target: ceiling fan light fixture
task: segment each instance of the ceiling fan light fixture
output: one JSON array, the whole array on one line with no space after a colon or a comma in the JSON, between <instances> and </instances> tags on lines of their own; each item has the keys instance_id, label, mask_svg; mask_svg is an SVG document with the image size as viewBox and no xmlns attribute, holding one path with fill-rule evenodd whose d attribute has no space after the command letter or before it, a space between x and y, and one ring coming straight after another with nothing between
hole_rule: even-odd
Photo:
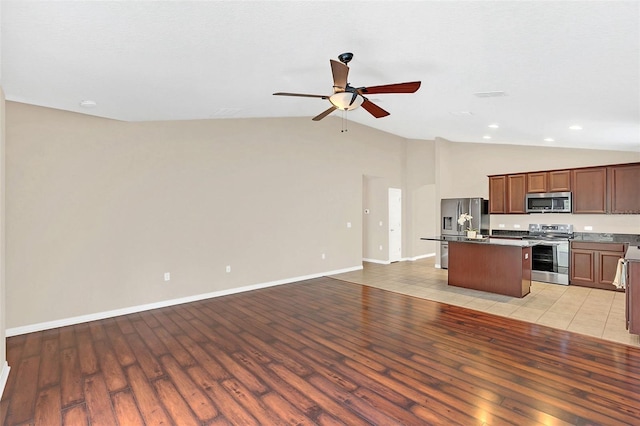
<instances>
[{"instance_id":1,"label":"ceiling fan light fixture","mask_svg":"<svg viewBox=\"0 0 640 426\"><path fill-rule=\"evenodd\" d=\"M341 92L333 94L329 98L330 102L338 109L347 111L355 109L359 107L363 103L364 99L361 95L357 94L356 95L355 99L353 99L354 94L350 92Z\"/></svg>"}]
</instances>

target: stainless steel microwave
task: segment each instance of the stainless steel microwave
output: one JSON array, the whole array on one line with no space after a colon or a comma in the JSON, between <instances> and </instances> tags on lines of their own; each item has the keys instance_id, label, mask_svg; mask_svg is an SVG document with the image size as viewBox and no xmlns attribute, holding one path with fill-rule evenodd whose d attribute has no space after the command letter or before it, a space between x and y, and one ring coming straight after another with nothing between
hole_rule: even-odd
<instances>
[{"instance_id":1,"label":"stainless steel microwave","mask_svg":"<svg viewBox=\"0 0 640 426\"><path fill-rule=\"evenodd\" d=\"M571 213L572 209L572 192L556 192L554 193L530 193L526 194L526 213Z\"/></svg>"}]
</instances>

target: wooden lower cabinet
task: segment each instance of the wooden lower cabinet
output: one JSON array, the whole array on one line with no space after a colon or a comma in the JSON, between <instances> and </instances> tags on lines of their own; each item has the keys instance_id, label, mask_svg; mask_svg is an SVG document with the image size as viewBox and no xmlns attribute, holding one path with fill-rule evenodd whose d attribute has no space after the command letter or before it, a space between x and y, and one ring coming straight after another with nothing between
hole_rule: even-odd
<instances>
[{"instance_id":1,"label":"wooden lower cabinet","mask_svg":"<svg viewBox=\"0 0 640 426\"><path fill-rule=\"evenodd\" d=\"M516 245L493 243L461 242L449 242L449 254L448 285L472 289L521 298L530 293L531 283L531 247L524 247Z\"/></svg>"},{"instance_id":2,"label":"wooden lower cabinet","mask_svg":"<svg viewBox=\"0 0 640 426\"><path fill-rule=\"evenodd\" d=\"M629 261L628 266L628 280L626 286L626 312L627 328L631 334L640 334L640 261Z\"/></svg>"},{"instance_id":3,"label":"wooden lower cabinet","mask_svg":"<svg viewBox=\"0 0 640 426\"><path fill-rule=\"evenodd\" d=\"M619 259L625 256L626 245L622 243L611 243L579 242L575 241L571 243L570 280L570 284L603 289L618 290L613 284Z\"/></svg>"}]
</instances>

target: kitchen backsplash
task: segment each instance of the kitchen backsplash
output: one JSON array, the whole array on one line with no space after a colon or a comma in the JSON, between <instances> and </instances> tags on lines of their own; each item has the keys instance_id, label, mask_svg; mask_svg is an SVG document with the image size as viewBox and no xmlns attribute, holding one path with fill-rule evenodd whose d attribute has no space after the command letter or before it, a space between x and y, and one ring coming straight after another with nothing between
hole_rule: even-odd
<instances>
[{"instance_id":1,"label":"kitchen backsplash","mask_svg":"<svg viewBox=\"0 0 640 426\"><path fill-rule=\"evenodd\" d=\"M629 243L635 245L640 243L640 234L609 233L576 232L574 231L573 240L581 241L604 242ZM528 235L528 231L513 230L493 229L490 234L494 236L513 237L522 237Z\"/></svg>"},{"instance_id":2,"label":"kitchen backsplash","mask_svg":"<svg viewBox=\"0 0 640 426\"><path fill-rule=\"evenodd\" d=\"M640 234L640 215L608 215L604 214L592 215L550 213L552 214L499 215L490 215L490 228L493 230L516 231L528 231L528 225L532 223L539 224L569 224L573 225L575 233L596 233L601 234L605 233L618 234Z\"/></svg>"}]
</instances>

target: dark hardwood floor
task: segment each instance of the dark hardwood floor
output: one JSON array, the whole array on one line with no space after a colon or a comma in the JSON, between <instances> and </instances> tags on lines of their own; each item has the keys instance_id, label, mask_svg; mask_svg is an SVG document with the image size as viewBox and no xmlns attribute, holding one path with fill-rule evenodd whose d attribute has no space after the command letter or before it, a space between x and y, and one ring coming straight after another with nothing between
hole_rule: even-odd
<instances>
[{"instance_id":1,"label":"dark hardwood floor","mask_svg":"<svg viewBox=\"0 0 640 426\"><path fill-rule=\"evenodd\" d=\"M329 278L317 279L9 338L7 343L8 361L12 368L0 406L0 422L7 425L163 425L250 425L304 424L390 425L449 424L640 425L640 350L633 347Z\"/></svg>"}]
</instances>

